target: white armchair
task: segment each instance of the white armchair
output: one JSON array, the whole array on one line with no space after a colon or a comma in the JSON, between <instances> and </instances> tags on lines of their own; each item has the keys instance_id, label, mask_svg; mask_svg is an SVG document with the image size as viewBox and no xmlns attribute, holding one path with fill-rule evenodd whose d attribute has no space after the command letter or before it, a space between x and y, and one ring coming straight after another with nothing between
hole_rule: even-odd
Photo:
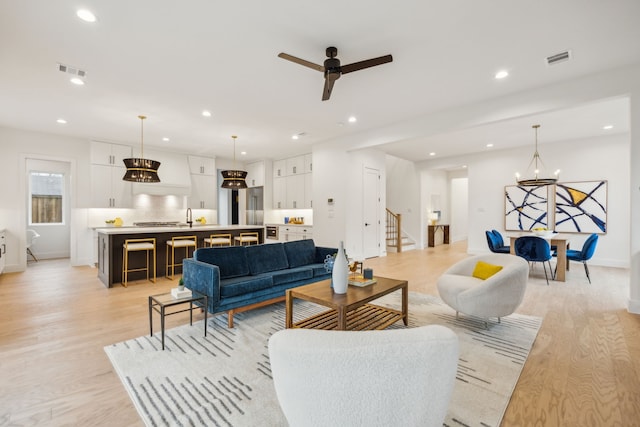
<instances>
[{"instance_id":1,"label":"white armchair","mask_svg":"<svg viewBox=\"0 0 640 427\"><path fill-rule=\"evenodd\" d=\"M441 426L446 415L455 380L458 358L458 338L450 329L436 324L417 328L376 331L334 331L290 329L277 332L269 339L269 352L274 383L279 403L291 427L304 426Z\"/></svg>"},{"instance_id":2,"label":"white armchair","mask_svg":"<svg viewBox=\"0 0 640 427\"><path fill-rule=\"evenodd\" d=\"M529 270L528 264L522 257L506 254L488 254L467 258L451 266L437 281L437 286L441 299L457 312L486 319L493 317L499 318L511 314L518 308L522 301L525 293ZM502 266L502 270L485 280L479 279L471 276L478 261L483 261L490 264Z\"/></svg>"}]
</instances>

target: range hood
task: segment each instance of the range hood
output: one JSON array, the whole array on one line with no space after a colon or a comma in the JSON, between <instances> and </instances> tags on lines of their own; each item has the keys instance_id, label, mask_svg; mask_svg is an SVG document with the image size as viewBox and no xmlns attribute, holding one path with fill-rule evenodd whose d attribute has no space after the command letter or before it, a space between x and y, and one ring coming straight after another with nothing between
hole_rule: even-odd
<instances>
[{"instance_id":1,"label":"range hood","mask_svg":"<svg viewBox=\"0 0 640 427\"><path fill-rule=\"evenodd\" d=\"M145 157L159 161L161 164L158 170L158 175L160 178L160 183L132 183L132 194L167 195L188 196L191 192L191 181L190 172L187 155L182 154L151 150L145 150Z\"/></svg>"}]
</instances>

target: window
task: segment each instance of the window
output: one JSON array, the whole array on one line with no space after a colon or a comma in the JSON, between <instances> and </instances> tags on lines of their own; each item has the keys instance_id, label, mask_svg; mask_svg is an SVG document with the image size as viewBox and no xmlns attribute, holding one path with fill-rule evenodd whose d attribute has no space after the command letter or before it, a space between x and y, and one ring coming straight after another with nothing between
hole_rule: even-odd
<instances>
[{"instance_id":1,"label":"window","mask_svg":"<svg viewBox=\"0 0 640 427\"><path fill-rule=\"evenodd\" d=\"M41 172L30 172L30 179L31 213L31 224L63 224L63 209L64 175L59 173Z\"/></svg>"}]
</instances>

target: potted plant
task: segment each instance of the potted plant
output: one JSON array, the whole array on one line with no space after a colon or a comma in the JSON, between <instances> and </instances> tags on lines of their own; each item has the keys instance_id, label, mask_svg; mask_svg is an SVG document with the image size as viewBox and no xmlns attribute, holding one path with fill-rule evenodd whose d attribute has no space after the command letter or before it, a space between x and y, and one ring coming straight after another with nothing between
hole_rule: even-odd
<instances>
[{"instance_id":1,"label":"potted plant","mask_svg":"<svg viewBox=\"0 0 640 427\"><path fill-rule=\"evenodd\" d=\"M183 291L185 288L185 286L183 278L180 278L178 284L178 289L179 291Z\"/></svg>"}]
</instances>

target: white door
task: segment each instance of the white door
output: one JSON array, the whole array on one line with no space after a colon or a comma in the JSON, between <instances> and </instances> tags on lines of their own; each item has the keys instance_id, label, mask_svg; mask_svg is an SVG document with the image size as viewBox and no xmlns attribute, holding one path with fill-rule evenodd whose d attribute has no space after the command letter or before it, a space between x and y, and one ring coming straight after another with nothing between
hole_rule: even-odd
<instances>
[{"instance_id":1,"label":"white door","mask_svg":"<svg viewBox=\"0 0 640 427\"><path fill-rule=\"evenodd\" d=\"M40 235L30 248L37 258L70 258L70 202L71 198L70 187L70 162L33 159L27 159L27 189L28 193L27 202L27 229L33 229Z\"/></svg>"},{"instance_id":2,"label":"white door","mask_svg":"<svg viewBox=\"0 0 640 427\"><path fill-rule=\"evenodd\" d=\"M380 175L379 170L365 167L363 181L363 228L362 232L363 238L363 252L365 258L369 258L379 256L380 248L380 188Z\"/></svg>"}]
</instances>

